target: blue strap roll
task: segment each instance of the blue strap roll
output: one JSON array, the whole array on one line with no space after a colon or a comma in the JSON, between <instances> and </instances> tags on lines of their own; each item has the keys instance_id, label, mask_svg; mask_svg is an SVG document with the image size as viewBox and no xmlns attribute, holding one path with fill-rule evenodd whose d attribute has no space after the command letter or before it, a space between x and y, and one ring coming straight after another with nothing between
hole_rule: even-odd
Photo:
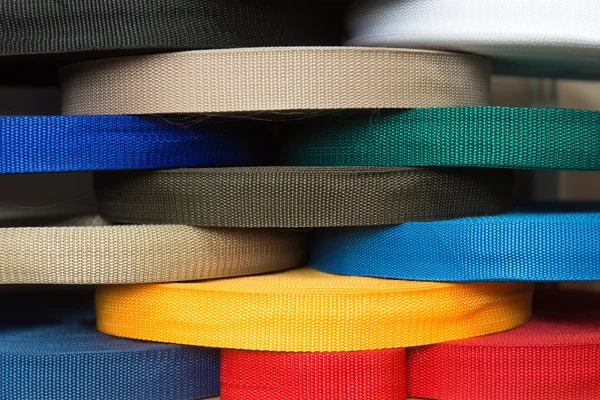
<instances>
[{"instance_id":1,"label":"blue strap roll","mask_svg":"<svg viewBox=\"0 0 600 400\"><path fill-rule=\"evenodd\" d=\"M92 302L85 307L77 306L80 302L77 296L65 296L57 302L57 297L61 298L61 293L49 292L43 295L28 293L23 294L5 293L0 295L3 306L0 310L0 398L5 399L100 399L190 400L217 396L219 392L219 350L196 347L130 340L106 335L96 330Z\"/></svg>"},{"instance_id":2,"label":"blue strap roll","mask_svg":"<svg viewBox=\"0 0 600 400\"><path fill-rule=\"evenodd\" d=\"M265 163L270 149L265 144L269 141L260 139L261 132L256 124L245 124L242 131L239 124L214 121L205 123L188 125L175 123L155 117L115 116L32 116L28 117L0 117L0 173L31 173L100 170L169 168L173 167L196 166L256 165Z\"/></svg>"},{"instance_id":3,"label":"blue strap roll","mask_svg":"<svg viewBox=\"0 0 600 400\"><path fill-rule=\"evenodd\" d=\"M534 208L524 207L503 215L465 218L444 221L424 222L411 222L400 225L372 227L334 228L314 230L312 237L310 265L317 269L331 273L427 281L547 281L600 280L600 209L594 206L566 205L562 206L547 205Z\"/></svg>"}]
</instances>

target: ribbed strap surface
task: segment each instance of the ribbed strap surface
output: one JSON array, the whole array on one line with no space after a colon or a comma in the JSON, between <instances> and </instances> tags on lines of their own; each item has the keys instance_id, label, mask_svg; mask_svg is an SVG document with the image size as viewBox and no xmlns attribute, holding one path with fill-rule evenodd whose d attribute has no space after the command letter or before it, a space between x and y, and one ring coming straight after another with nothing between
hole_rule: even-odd
<instances>
[{"instance_id":1,"label":"ribbed strap surface","mask_svg":"<svg viewBox=\"0 0 600 400\"><path fill-rule=\"evenodd\" d=\"M409 395L417 397L449 400L528 399L561 400L567 399L596 400L600 391L600 362L598 356L600 352L600 303L597 293L554 293L551 298L543 298L547 308L536 312L537 316L524 326L507 332L476 338L438 344L409 350L408 365Z\"/></svg>"},{"instance_id":2,"label":"ribbed strap surface","mask_svg":"<svg viewBox=\"0 0 600 400\"><path fill-rule=\"evenodd\" d=\"M102 216L110 220L129 223L172 223L201 226L251 227L295 227L348 226L395 224L416 220L445 219L464 216L496 214L507 209L512 201L512 172L499 170L365 167L249 167L245 168L210 168L122 172L98 174L96 183Z\"/></svg>"},{"instance_id":3,"label":"ribbed strap surface","mask_svg":"<svg viewBox=\"0 0 600 400\"><path fill-rule=\"evenodd\" d=\"M383 227L323 229L312 233L310 265L318 269L333 273L431 281L537 281L600 280L600 250L597 245L600 241L600 212L595 208L560 205L555 207L538 206L522 208L504 215L465 218L445 221L414 223Z\"/></svg>"},{"instance_id":4,"label":"ribbed strap surface","mask_svg":"<svg viewBox=\"0 0 600 400\"><path fill-rule=\"evenodd\" d=\"M204 165L251 165L264 163L268 158L267 136L251 124L245 129L243 125L228 123L210 123L182 125L151 117L115 116L33 116L29 117L0 117L0 173L32 173L95 170L159 168Z\"/></svg>"},{"instance_id":5,"label":"ribbed strap surface","mask_svg":"<svg viewBox=\"0 0 600 400\"><path fill-rule=\"evenodd\" d=\"M337 22L327 6L318 6L314 1L262 0L133 0L124 1L106 0L80 0L73 2L59 2L52 0L23 1L19 0L3 0L0 16L0 56L37 55L69 55L73 57L96 57L115 54L194 49L204 49L267 46L321 45L336 44L339 39Z\"/></svg>"},{"instance_id":6,"label":"ribbed strap surface","mask_svg":"<svg viewBox=\"0 0 600 400\"><path fill-rule=\"evenodd\" d=\"M85 62L65 67L62 71L63 114L142 114L165 113L202 113L332 109L393 108L469 105L485 105L489 103L490 64L487 60L471 56L450 53L410 50L328 47L282 47L188 52L132 57L124 57Z\"/></svg>"},{"instance_id":7,"label":"ribbed strap surface","mask_svg":"<svg viewBox=\"0 0 600 400\"><path fill-rule=\"evenodd\" d=\"M226 349L222 351L221 372L221 400L231 400L244 399L248 400L271 399L302 400L374 400L406 400L406 357L404 349L377 350L356 352L313 353L265 352Z\"/></svg>"},{"instance_id":8,"label":"ribbed strap surface","mask_svg":"<svg viewBox=\"0 0 600 400\"><path fill-rule=\"evenodd\" d=\"M596 0L551 1L543 0L521 1L517 0L361 0L354 4L347 18L347 25L350 39L347 44L362 46L380 46L454 51L478 54L492 57L496 62L496 71L502 73L547 76L559 78L600 78L600 60L597 55L600 51L600 11Z\"/></svg>"},{"instance_id":9,"label":"ribbed strap surface","mask_svg":"<svg viewBox=\"0 0 600 400\"><path fill-rule=\"evenodd\" d=\"M115 284L149 282L166 282L208 279L264 273L302 265L307 257L303 233L268 230L255 230L200 228L178 225L93 226L96 220L84 221L88 226L33 227L29 228L0 228L0 284ZM66 222L67 225L82 224L80 220Z\"/></svg>"},{"instance_id":10,"label":"ribbed strap surface","mask_svg":"<svg viewBox=\"0 0 600 400\"><path fill-rule=\"evenodd\" d=\"M100 287L96 294L99 330L108 334L145 340L234 349L302 352L370 350L413 346L487 334L510 329L525 323L530 317L531 286L526 284L464 284L428 283L330 275L307 267L261 276L188 283L142 285L113 285Z\"/></svg>"},{"instance_id":11,"label":"ribbed strap surface","mask_svg":"<svg viewBox=\"0 0 600 400\"><path fill-rule=\"evenodd\" d=\"M304 120L288 125L289 132L282 135L282 161L288 165L308 165L445 166L491 167L529 169L600 170L600 112L592 111L557 109L535 109L500 107L450 107L440 108L344 113Z\"/></svg>"},{"instance_id":12,"label":"ribbed strap surface","mask_svg":"<svg viewBox=\"0 0 600 400\"><path fill-rule=\"evenodd\" d=\"M166 400L190 400L216 396L219 392L219 351L215 349L154 343L117 338L100 333L95 329L93 306L85 307L78 296L64 295L59 292L37 293L31 291L26 293L0 293L2 327L0 334L0 391L2 399L89 399L110 400L133 399Z\"/></svg>"}]
</instances>

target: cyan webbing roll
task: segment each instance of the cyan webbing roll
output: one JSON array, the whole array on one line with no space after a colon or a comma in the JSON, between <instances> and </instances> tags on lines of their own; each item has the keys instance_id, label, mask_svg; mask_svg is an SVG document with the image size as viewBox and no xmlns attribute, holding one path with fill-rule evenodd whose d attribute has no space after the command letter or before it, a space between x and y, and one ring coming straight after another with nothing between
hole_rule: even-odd
<instances>
[{"instance_id":1,"label":"cyan webbing roll","mask_svg":"<svg viewBox=\"0 0 600 400\"><path fill-rule=\"evenodd\" d=\"M600 209L592 205L539 205L535 207L522 207L503 215L464 218L445 221L423 222L412 222L391 226L318 229L312 233L310 265L317 269L331 273L428 281L565 281L600 280Z\"/></svg>"},{"instance_id":2,"label":"cyan webbing roll","mask_svg":"<svg viewBox=\"0 0 600 400\"><path fill-rule=\"evenodd\" d=\"M218 122L187 125L168 121L162 118L125 116L27 116L23 117L0 117L0 173L29 173L100 170L142 169L189 166L246 165L262 164L266 161L269 149L267 139L260 140L259 131L251 125L244 128L237 124Z\"/></svg>"},{"instance_id":3,"label":"cyan webbing roll","mask_svg":"<svg viewBox=\"0 0 600 400\"><path fill-rule=\"evenodd\" d=\"M327 166L349 165L354 166L451 166L529 169L600 170L600 112L596 111L475 106L469 107L428 108L400 110L354 111L349 113L338 113L301 121L287 126L288 131L282 137L281 160L286 165L304 165Z\"/></svg>"}]
</instances>

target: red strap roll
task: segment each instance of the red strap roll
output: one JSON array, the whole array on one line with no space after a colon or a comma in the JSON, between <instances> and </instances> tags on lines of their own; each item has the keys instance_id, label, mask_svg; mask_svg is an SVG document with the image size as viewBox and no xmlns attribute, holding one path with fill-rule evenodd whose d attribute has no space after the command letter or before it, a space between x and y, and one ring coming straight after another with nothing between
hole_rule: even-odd
<instances>
[{"instance_id":1,"label":"red strap roll","mask_svg":"<svg viewBox=\"0 0 600 400\"><path fill-rule=\"evenodd\" d=\"M408 392L410 396L443 400L478 400L501 399L562 400L568 399L587 400L600 400L600 320L598 316L600 303L598 294L566 293L544 293L536 299L536 316L527 324L511 331L486 336L409 349L408 355Z\"/></svg>"},{"instance_id":2,"label":"red strap roll","mask_svg":"<svg viewBox=\"0 0 600 400\"><path fill-rule=\"evenodd\" d=\"M406 400L406 354L404 349L400 349L348 352L307 353L268 352L237 350L222 350L221 371L221 400L253 400L274 399L297 400Z\"/></svg>"}]
</instances>

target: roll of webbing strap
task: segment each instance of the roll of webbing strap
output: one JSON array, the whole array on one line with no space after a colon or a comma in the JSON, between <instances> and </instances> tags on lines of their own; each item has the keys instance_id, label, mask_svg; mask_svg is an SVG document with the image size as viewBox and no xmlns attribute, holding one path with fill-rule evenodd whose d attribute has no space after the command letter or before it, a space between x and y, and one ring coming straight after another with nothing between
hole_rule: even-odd
<instances>
[{"instance_id":1,"label":"roll of webbing strap","mask_svg":"<svg viewBox=\"0 0 600 400\"><path fill-rule=\"evenodd\" d=\"M251 165L264 163L268 158L269 147L265 143L268 137L251 123L244 127L239 124L220 122L182 125L158 118L125 116L26 116L22 117L0 117L0 173L32 173L94 170L159 168L204 165Z\"/></svg>"},{"instance_id":2,"label":"roll of webbing strap","mask_svg":"<svg viewBox=\"0 0 600 400\"><path fill-rule=\"evenodd\" d=\"M38 55L55 60L89 57L97 58L113 54L134 54L142 52L159 52L192 49L205 49L272 46L324 45L335 44L339 41L338 24L329 6L320 5L314 1L263 0L129 0L124 2L111 0L80 0L76 2L59 2L48 0L25 2L18 0L4 0L1 14L0 56L33 56Z\"/></svg>"},{"instance_id":3,"label":"roll of webbing strap","mask_svg":"<svg viewBox=\"0 0 600 400\"><path fill-rule=\"evenodd\" d=\"M210 168L120 172L97 174L97 185L102 215L109 220L130 223L169 223L202 226L253 227L291 227L348 226L398 224L408 221L437 220L473 215L490 215L506 210L512 201L512 172L502 170L365 167L249 167L245 168Z\"/></svg>"},{"instance_id":4,"label":"roll of webbing strap","mask_svg":"<svg viewBox=\"0 0 600 400\"><path fill-rule=\"evenodd\" d=\"M76 219L65 224L73 226L12 228L0 228L0 284L115 284L149 282L165 282L210 279L270 272L301 265L305 262L306 250L303 233L285 231L200 228L178 225L165 225L97 226L97 220L83 221Z\"/></svg>"},{"instance_id":5,"label":"roll of webbing strap","mask_svg":"<svg viewBox=\"0 0 600 400\"><path fill-rule=\"evenodd\" d=\"M289 131L282 135L281 159L286 165L439 166L489 167L529 169L595 170L600 168L600 112L593 111L558 109L535 109L500 107L445 107L405 110L386 110L375 112L338 113L287 124Z\"/></svg>"},{"instance_id":6,"label":"roll of webbing strap","mask_svg":"<svg viewBox=\"0 0 600 400\"><path fill-rule=\"evenodd\" d=\"M482 337L444 343L409 350L408 363L408 378L409 394L416 397L451 400L526 399L560 400L567 399L596 400L600 391L600 301L597 293L562 293L558 291L535 301L544 304L544 309L535 311L533 319L524 326L511 331Z\"/></svg>"},{"instance_id":7,"label":"roll of webbing strap","mask_svg":"<svg viewBox=\"0 0 600 400\"><path fill-rule=\"evenodd\" d=\"M539 0L524 1L516 0L374 0L362 0L355 3L347 18L347 25L350 39L347 44L362 46L379 46L453 51L478 54L491 57L496 61L496 72L502 73L547 76L559 78L600 78L600 60L597 56L600 51L600 29L597 22L600 18L600 11L596 0L553 1Z\"/></svg>"},{"instance_id":8,"label":"roll of webbing strap","mask_svg":"<svg viewBox=\"0 0 600 400\"><path fill-rule=\"evenodd\" d=\"M319 400L325 399L330 400L406 400L406 355L404 349L395 349L352 352L304 353L248 351L227 349L222 351L221 364L221 400L252 399Z\"/></svg>"},{"instance_id":9,"label":"roll of webbing strap","mask_svg":"<svg viewBox=\"0 0 600 400\"><path fill-rule=\"evenodd\" d=\"M74 64L62 69L63 114L142 114L165 113L216 113L332 109L397 108L469 105L486 105L489 101L490 66L487 60L467 55L438 52L408 50L329 47L283 47L187 52L106 59Z\"/></svg>"},{"instance_id":10,"label":"roll of webbing strap","mask_svg":"<svg viewBox=\"0 0 600 400\"><path fill-rule=\"evenodd\" d=\"M600 280L600 248L596 245L600 240L600 211L597 206L582 205L541 205L517 208L511 213L494 216L472 217L443 221L412 223L383 227L362 227L322 229L312 233L310 265L317 269L332 273L428 281L567 281Z\"/></svg>"},{"instance_id":11,"label":"roll of webbing strap","mask_svg":"<svg viewBox=\"0 0 600 400\"><path fill-rule=\"evenodd\" d=\"M2 328L0 332L0 392L5 399L113 399L190 400L216 396L219 392L219 351L214 349L137 341L113 337L100 333L95 329L92 296L88 300L75 293L66 294L57 291L44 293L28 292L22 293L0 293Z\"/></svg>"},{"instance_id":12,"label":"roll of webbing strap","mask_svg":"<svg viewBox=\"0 0 600 400\"><path fill-rule=\"evenodd\" d=\"M297 352L370 350L390 348L399 348L487 334L513 328L527 322L530 314L531 286L526 284L462 284L428 283L330 275L307 267L261 276L187 283L138 285L112 285L100 287L96 294L99 330L117 336L163 342L235 349Z\"/></svg>"}]
</instances>

